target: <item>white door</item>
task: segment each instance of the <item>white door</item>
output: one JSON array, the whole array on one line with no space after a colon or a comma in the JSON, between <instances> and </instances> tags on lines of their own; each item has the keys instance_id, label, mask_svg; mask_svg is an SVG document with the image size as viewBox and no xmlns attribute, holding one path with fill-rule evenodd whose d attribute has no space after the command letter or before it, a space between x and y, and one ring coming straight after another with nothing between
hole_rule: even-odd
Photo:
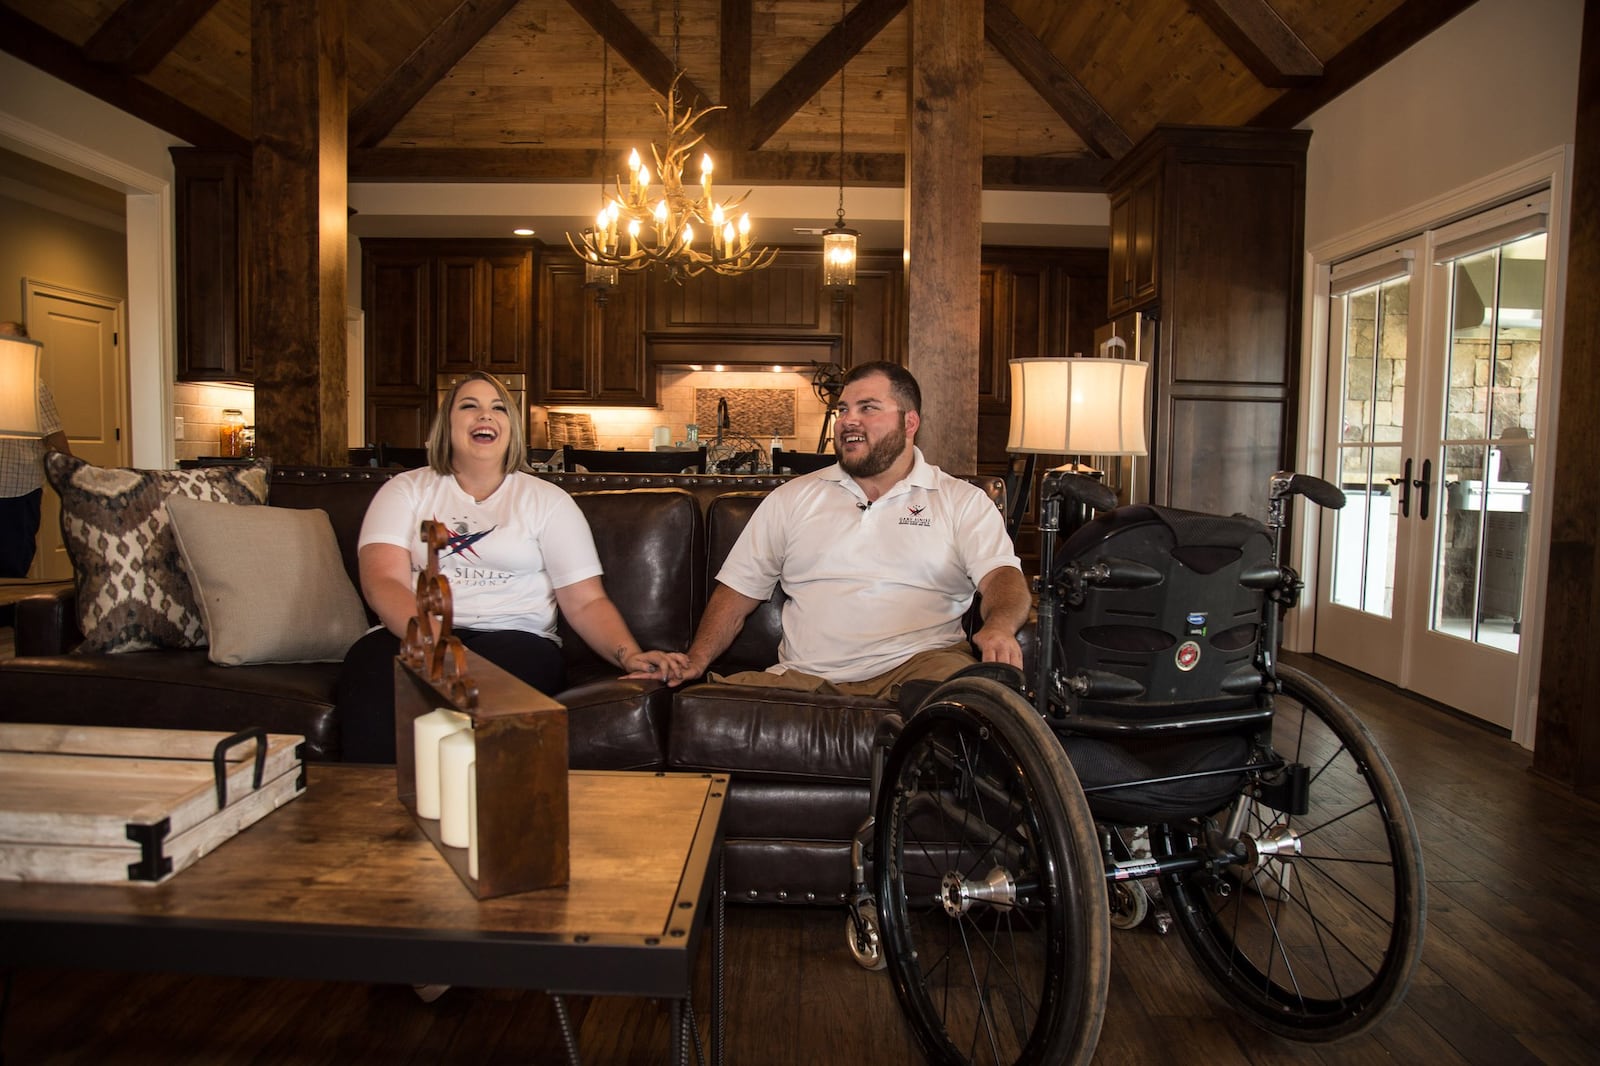
<instances>
[{"instance_id":1,"label":"white door","mask_svg":"<svg viewBox=\"0 0 1600 1066\"><path fill-rule=\"evenodd\" d=\"M27 327L32 338L42 341L42 375L53 396L73 454L99 466L127 465L128 446L122 427L127 424L126 374L120 344L122 305L121 299L80 292L25 279ZM73 570L61 540L59 497L46 486L37 553L29 576L70 579Z\"/></svg>"},{"instance_id":2,"label":"white door","mask_svg":"<svg viewBox=\"0 0 1600 1066\"><path fill-rule=\"evenodd\" d=\"M1337 426L1343 439L1330 448L1326 474L1347 489L1347 508L1324 517L1315 645L1318 652L1507 729L1513 725L1525 603L1536 603L1526 580L1530 520L1535 508L1534 452L1541 425L1543 342L1554 271L1546 256L1548 195L1537 195L1452 223L1333 269L1330 290L1329 437Z\"/></svg>"}]
</instances>

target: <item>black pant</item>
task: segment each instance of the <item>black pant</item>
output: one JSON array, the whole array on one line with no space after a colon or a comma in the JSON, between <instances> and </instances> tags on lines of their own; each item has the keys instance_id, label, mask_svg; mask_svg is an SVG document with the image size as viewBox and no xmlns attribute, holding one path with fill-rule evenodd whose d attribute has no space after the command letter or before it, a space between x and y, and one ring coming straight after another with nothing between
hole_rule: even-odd
<instances>
[{"instance_id":1,"label":"black pant","mask_svg":"<svg viewBox=\"0 0 1600 1066\"><path fill-rule=\"evenodd\" d=\"M41 519L42 487L20 496L0 498L0 578L25 578L35 554L37 534Z\"/></svg>"},{"instance_id":2,"label":"black pant","mask_svg":"<svg viewBox=\"0 0 1600 1066\"><path fill-rule=\"evenodd\" d=\"M336 690L343 760L350 762L392 764L396 761L394 662L401 641L386 629L378 629L363 636L346 652ZM559 645L536 634L512 630L454 630L454 634L466 647L539 691L552 695L565 688L564 663Z\"/></svg>"}]
</instances>

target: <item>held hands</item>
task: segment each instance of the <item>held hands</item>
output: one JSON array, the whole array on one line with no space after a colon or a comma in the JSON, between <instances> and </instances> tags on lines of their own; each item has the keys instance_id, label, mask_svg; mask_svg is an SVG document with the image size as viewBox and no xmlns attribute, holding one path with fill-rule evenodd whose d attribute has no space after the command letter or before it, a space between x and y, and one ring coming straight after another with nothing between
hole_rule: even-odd
<instances>
[{"instance_id":1,"label":"held hands","mask_svg":"<svg viewBox=\"0 0 1600 1066\"><path fill-rule=\"evenodd\" d=\"M675 686L696 675L689 672L689 660L685 654L677 652L651 651L637 650L626 654L622 649L618 649L616 657L619 666L625 671L624 678L654 680Z\"/></svg>"}]
</instances>

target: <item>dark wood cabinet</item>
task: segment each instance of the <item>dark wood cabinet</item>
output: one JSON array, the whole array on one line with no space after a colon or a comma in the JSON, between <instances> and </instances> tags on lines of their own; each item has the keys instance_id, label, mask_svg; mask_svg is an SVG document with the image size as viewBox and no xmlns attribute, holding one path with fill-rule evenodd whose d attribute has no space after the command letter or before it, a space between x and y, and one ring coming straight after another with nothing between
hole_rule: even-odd
<instances>
[{"instance_id":1,"label":"dark wood cabinet","mask_svg":"<svg viewBox=\"0 0 1600 1066\"><path fill-rule=\"evenodd\" d=\"M174 165L176 376L179 381L212 382L250 382L255 371L249 341L248 292L245 256L249 243L249 205L250 157L241 153L175 147L170 150Z\"/></svg>"},{"instance_id":2,"label":"dark wood cabinet","mask_svg":"<svg viewBox=\"0 0 1600 1066\"><path fill-rule=\"evenodd\" d=\"M362 300L365 311L365 371L366 443L382 443L412 447L423 445L433 413L432 382L432 347L434 306L430 254L416 246L372 247L380 242L368 240L363 245Z\"/></svg>"},{"instance_id":3,"label":"dark wood cabinet","mask_svg":"<svg viewBox=\"0 0 1600 1066\"><path fill-rule=\"evenodd\" d=\"M548 250L539 256L538 349L534 379L534 402L549 404L594 404L640 406L655 404L655 377L647 365L644 348L649 276L642 273L622 273L602 302L597 292L585 288L584 264L573 252Z\"/></svg>"},{"instance_id":4,"label":"dark wood cabinet","mask_svg":"<svg viewBox=\"0 0 1600 1066\"><path fill-rule=\"evenodd\" d=\"M435 390L438 374L483 370L502 376L527 375L531 369L534 338L533 249L529 242L496 239L454 240L371 238L362 241L362 303L366 316L366 429L368 442L412 447L423 444L437 405Z\"/></svg>"},{"instance_id":5,"label":"dark wood cabinet","mask_svg":"<svg viewBox=\"0 0 1600 1066\"><path fill-rule=\"evenodd\" d=\"M1155 396L1151 443L1151 501L1192 510L1265 516L1267 476L1290 462L1294 449L1301 296L1306 132L1161 126L1132 150L1106 178L1113 205L1130 201L1137 217L1142 187L1155 191L1154 229L1148 238L1152 256L1149 294L1121 302L1116 294L1120 259L1133 265L1134 293L1141 291L1137 218L1119 254L1114 206L1110 308L1113 313L1135 307L1158 319L1152 379Z\"/></svg>"},{"instance_id":6,"label":"dark wood cabinet","mask_svg":"<svg viewBox=\"0 0 1600 1066\"><path fill-rule=\"evenodd\" d=\"M1158 244L1159 240L1158 215L1161 199L1161 167L1154 161L1143 170L1128 177L1124 185L1111 194L1109 235L1108 310L1112 317L1155 303L1159 298Z\"/></svg>"},{"instance_id":7,"label":"dark wood cabinet","mask_svg":"<svg viewBox=\"0 0 1600 1066\"><path fill-rule=\"evenodd\" d=\"M438 371L447 373L481 370L497 374L527 374L533 337L532 254L527 248L475 253L469 250L437 255L434 259L436 294Z\"/></svg>"}]
</instances>

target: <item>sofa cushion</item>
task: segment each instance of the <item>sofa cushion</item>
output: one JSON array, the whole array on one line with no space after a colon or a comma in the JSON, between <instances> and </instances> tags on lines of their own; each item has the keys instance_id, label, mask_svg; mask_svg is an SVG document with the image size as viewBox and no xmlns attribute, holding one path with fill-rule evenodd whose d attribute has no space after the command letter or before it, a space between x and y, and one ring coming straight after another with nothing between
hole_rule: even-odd
<instances>
[{"instance_id":1,"label":"sofa cushion","mask_svg":"<svg viewBox=\"0 0 1600 1066\"><path fill-rule=\"evenodd\" d=\"M340 666L328 663L284 664L225 667L210 663L202 650L161 650L112 655L68 655L0 660L0 721L236 731L258 726L274 733L300 734L306 738L305 758L337 761L341 749L333 694Z\"/></svg>"},{"instance_id":2,"label":"sofa cushion","mask_svg":"<svg viewBox=\"0 0 1600 1066\"><path fill-rule=\"evenodd\" d=\"M685 651L698 621L704 585L705 545L704 521L694 496L681 488L619 490L572 493L589 526L603 571L603 584L642 649ZM600 677L616 677L616 664L595 654L561 616L558 622L570 686Z\"/></svg>"},{"instance_id":3,"label":"sofa cushion","mask_svg":"<svg viewBox=\"0 0 1600 1066\"><path fill-rule=\"evenodd\" d=\"M76 576L79 623L84 639L78 650L86 653L198 647L206 641L203 621L171 529L166 501L173 496L240 504L262 504L267 498L269 468L265 462L235 467L211 467L192 470L142 470L97 467L73 456L51 451L45 458L46 475L61 499L61 532Z\"/></svg>"},{"instance_id":4,"label":"sofa cushion","mask_svg":"<svg viewBox=\"0 0 1600 1066\"><path fill-rule=\"evenodd\" d=\"M211 661L223 665L288 662L338 662L367 628L366 610L346 574L326 511L267 507L244 507L175 497L166 503L172 526L205 623Z\"/></svg>"},{"instance_id":5,"label":"sofa cushion","mask_svg":"<svg viewBox=\"0 0 1600 1066\"><path fill-rule=\"evenodd\" d=\"M873 743L880 720L897 709L893 703L856 696L837 696L767 687L705 682L680 689L673 703L667 750L668 764L674 770L730 771L737 780L753 777L806 781L860 782L870 779Z\"/></svg>"}]
</instances>

